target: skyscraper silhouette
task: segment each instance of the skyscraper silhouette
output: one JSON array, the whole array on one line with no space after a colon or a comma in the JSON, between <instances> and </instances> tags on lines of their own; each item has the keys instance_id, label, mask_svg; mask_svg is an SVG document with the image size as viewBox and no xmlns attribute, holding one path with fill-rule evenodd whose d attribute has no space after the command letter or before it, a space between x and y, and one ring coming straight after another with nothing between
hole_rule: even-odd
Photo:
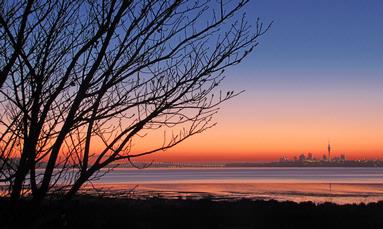
<instances>
[{"instance_id":1,"label":"skyscraper silhouette","mask_svg":"<svg viewBox=\"0 0 383 229\"><path fill-rule=\"evenodd\" d=\"M331 149L330 140L328 143L328 161L331 161Z\"/></svg>"}]
</instances>

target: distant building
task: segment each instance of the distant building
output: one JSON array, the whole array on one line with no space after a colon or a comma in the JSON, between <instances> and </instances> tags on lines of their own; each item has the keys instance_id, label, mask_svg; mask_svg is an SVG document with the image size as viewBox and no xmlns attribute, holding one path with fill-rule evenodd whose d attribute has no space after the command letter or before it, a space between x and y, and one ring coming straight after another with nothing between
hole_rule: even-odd
<instances>
[{"instance_id":1,"label":"distant building","mask_svg":"<svg viewBox=\"0 0 383 229\"><path fill-rule=\"evenodd\" d=\"M331 161L331 146L329 141L328 144L328 160Z\"/></svg>"},{"instance_id":2,"label":"distant building","mask_svg":"<svg viewBox=\"0 0 383 229\"><path fill-rule=\"evenodd\" d=\"M313 156L312 153L308 153L307 160L313 160Z\"/></svg>"},{"instance_id":3,"label":"distant building","mask_svg":"<svg viewBox=\"0 0 383 229\"><path fill-rule=\"evenodd\" d=\"M325 155L323 155L322 160L325 161L327 160L327 156Z\"/></svg>"},{"instance_id":4,"label":"distant building","mask_svg":"<svg viewBox=\"0 0 383 229\"><path fill-rule=\"evenodd\" d=\"M299 161L305 161L306 159L305 155L302 153L299 157Z\"/></svg>"}]
</instances>

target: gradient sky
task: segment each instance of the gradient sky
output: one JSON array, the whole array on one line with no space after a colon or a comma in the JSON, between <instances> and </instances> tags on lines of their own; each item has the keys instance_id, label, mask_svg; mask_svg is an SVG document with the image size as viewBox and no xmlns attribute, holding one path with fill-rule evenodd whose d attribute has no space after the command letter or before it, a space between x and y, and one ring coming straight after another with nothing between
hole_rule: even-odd
<instances>
[{"instance_id":1,"label":"gradient sky","mask_svg":"<svg viewBox=\"0 0 383 229\"><path fill-rule=\"evenodd\" d=\"M383 1L378 0L252 0L247 8L248 21L254 25L257 15L265 22L275 21L272 28L260 41L260 45L251 56L240 65L236 66L228 71L224 89L246 90L246 92L223 105L220 113L215 117L219 125L215 128L207 131L166 152L161 152L149 158L158 161L267 161L277 159L283 155L291 157L303 152L311 152L318 157L326 152L328 139L332 143L335 155L345 153L348 158L383 158Z\"/></svg>"}]
</instances>

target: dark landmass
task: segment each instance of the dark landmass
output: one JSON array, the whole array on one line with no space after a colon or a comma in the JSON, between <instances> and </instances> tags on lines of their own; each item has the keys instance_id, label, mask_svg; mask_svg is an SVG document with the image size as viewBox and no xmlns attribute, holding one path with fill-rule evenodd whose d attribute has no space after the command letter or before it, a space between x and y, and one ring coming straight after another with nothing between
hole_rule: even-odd
<instances>
[{"instance_id":1,"label":"dark landmass","mask_svg":"<svg viewBox=\"0 0 383 229\"><path fill-rule=\"evenodd\" d=\"M211 228L319 228L383 228L383 202L357 205L339 205L327 203L317 205L311 202L298 203L292 202L262 201L243 200L231 201L214 201L210 199L194 200L173 200L156 198L147 200L86 197L81 197L74 200L62 202L53 200L47 201L37 208L27 201L14 206L6 199L0 199L0 228L90 228L94 229L99 228Z\"/></svg>"},{"instance_id":2,"label":"dark landmass","mask_svg":"<svg viewBox=\"0 0 383 229\"><path fill-rule=\"evenodd\" d=\"M231 162L227 163L219 162L135 162L134 165L129 163L118 164L111 164L105 168L147 168L145 167L154 168L209 168L232 167L383 167L383 160L334 160L330 161L324 160L289 160L285 161L261 162ZM46 163L40 163L36 165L37 169L46 167ZM0 159L0 168L2 165Z\"/></svg>"},{"instance_id":3,"label":"dark landmass","mask_svg":"<svg viewBox=\"0 0 383 229\"><path fill-rule=\"evenodd\" d=\"M229 163L225 164L225 167L383 167L383 161L379 160L349 160L345 161L280 161L276 162L256 163Z\"/></svg>"},{"instance_id":4,"label":"dark landmass","mask_svg":"<svg viewBox=\"0 0 383 229\"><path fill-rule=\"evenodd\" d=\"M327 160L312 160L306 159L300 160L285 160L270 162L234 162L224 163L214 162L206 163L184 162L156 162L152 163L146 162L139 162L135 163L136 166L141 167L145 167L149 165L150 168L204 168L235 167L355 167L383 167L383 160L346 160L338 159L329 161ZM125 168L131 168L134 167L130 164L123 164L118 167Z\"/></svg>"}]
</instances>

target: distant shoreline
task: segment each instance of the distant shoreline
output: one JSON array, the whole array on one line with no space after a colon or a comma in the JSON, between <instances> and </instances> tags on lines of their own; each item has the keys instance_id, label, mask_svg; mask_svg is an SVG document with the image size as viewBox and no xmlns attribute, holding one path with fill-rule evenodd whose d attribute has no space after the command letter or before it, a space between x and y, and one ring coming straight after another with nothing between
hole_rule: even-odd
<instances>
[{"instance_id":1,"label":"distant shoreline","mask_svg":"<svg viewBox=\"0 0 383 229\"><path fill-rule=\"evenodd\" d=\"M223 166L226 167L327 167L356 168L360 167L361 168L371 167L375 168L379 167L383 167L383 161L378 160L380 161L346 161L332 162L324 161L326 162L320 161L316 162L318 161L313 162L309 161L296 161L278 162L256 163L227 163Z\"/></svg>"},{"instance_id":2,"label":"distant shoreline","mask_svg":"<svg viewBox=\"0 0 383 229\"><path fill-rule=\"evenodd\" d=\"M263 162L223 162L225 163L217 162L202 163L192 162L135 162L134 165L128 163L126 164L120 164L119 166L113 165L106 166L104 169L132 168L230 168L235 167L239 168L244 167L321 167L326 168L324 167L355 168L383 168L383 160L348 160L346 161L285 161ZM45 163L39 163L36 170L45 169L46 165Z\"/></svg>"},{"instance_id":3,"label":"distant shoreline","mask_svg":"<svg viewBox=\"0 0 383 229\"><path fill-rule=\"evenodd\" d=\"M263 162L226 162L222 163L218 162L203 163L183 162L158 162L154 163L144 162L139 162L135 163L136 167L151 165L148 168L207 168L217 168L222 167L226 168L233 167L293 167L335 167L348 168L346 167L355 168L364 168L368 167L377 168L383 167L383 160L349 160L327 161L322 161L299 160L295 161L285 161ZM119 166L119 168L134 168L131 164L124 164Z\"/></svg>"}]
</instances>

